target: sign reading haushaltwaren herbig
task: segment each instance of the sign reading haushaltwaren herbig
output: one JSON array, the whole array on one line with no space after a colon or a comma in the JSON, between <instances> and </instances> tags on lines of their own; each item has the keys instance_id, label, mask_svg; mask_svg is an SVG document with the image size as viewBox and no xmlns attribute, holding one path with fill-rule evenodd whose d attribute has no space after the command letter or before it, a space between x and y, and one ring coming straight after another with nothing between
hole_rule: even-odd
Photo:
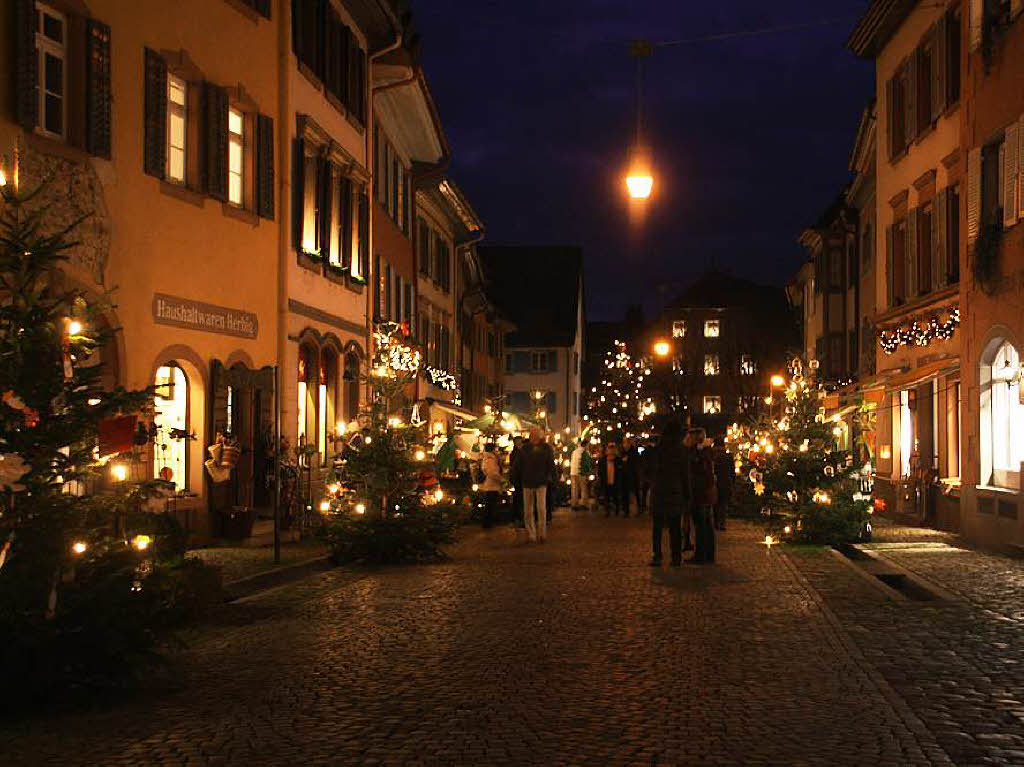
<instances>
[{"instance_id":1,"label":"sign reading haushaltwaren herbig","mask_svg":"<svg viewBox=\"0 0 1024 767\"><path fill-rule=\"evenodd\" d=\"M153 301L153 318L156 323L183 328L254 339L258 332L258 319L256 314L238 309L224 307L160 293L155 293Z\"/></svg>"}]
</instances>

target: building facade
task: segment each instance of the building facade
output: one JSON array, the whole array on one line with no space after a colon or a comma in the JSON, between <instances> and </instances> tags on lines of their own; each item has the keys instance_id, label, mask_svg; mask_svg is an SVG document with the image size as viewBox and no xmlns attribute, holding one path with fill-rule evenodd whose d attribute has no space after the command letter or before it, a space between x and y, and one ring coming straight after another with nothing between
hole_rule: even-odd
<instances>
[{"instance_id":1,"label":"building facade","mask_svg":"<svg viewBox=\"0 0 1024 767\"><path fill-rule=\"evenodd\" d=\"M581 433L582 356L584 345L584 291L582 254L577 248L545 247L480 246L479 250L498 310L516 328L506 334L503 360L504 410L514 412L549 428L575 437Z\"/></svg>"},{"instance_id":2,"label":"building facade","mask_svg":"<svg viewBox=\"0 0 1024 767\"><path fill-rule=\"evenodd\" d=\"M964 157L960 149L961 89L961 55L964 21L961 3L897 3L875 0L855 29L847 44L859 56L875 61L877 89L875 253L884 254L884 268L875 270L875 323L876 366L882 391L875 427L877 443L875 494L885 506L952 528L959 522L956 482L960 475L960 362L959 358L960 270L958 250Z\"/></svg>"}]
</instances>

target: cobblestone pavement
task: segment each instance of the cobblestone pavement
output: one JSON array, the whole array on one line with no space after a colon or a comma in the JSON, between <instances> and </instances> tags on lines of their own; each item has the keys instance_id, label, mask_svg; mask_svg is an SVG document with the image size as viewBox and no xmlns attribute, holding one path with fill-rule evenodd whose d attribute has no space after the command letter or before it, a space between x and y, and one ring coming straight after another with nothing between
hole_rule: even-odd
<instances>
[{"instance_id":1,"label":"cobblestone pavement","mask_svg":"<svg viewBox=\"0 0 1024 767\"><path fill-rule=\"evenodd\" d=\"M908 765L949 763L947 738L927 696L932 690L957 691L974 706L962 676L984 694L1020 698L1003 680L957 656L967 638L927 665L934 678L892 663L887 649L932 648L947 641L941 634L947 612L913 613L895 608L862 579L825 552L787 556L758 544L755 529L736 522L721 541L717 566L655 569L647 567L649 522L558 514L547 545L522 546L508 528L471 536L445 565L365 571L336 570L226 606L219 623L192 635L190 648L142 697L117 708L39 720L0 733L0 762L19 765L279 764L688 764ZM1004 733L1009 719L996 718L987 733ZM977 634L967 649L975 653L990 635ZM807 586L821 587L824 599Z\"/></svg>"},{"instance_id":2,"label":"cobblestone pavement","mask_svg":"<svg viewBox=\"0 0 1024 767\"><path fill-rule=\"evenodd\" d=\"M277 565L273 562L273 547L254 547L228 546L193 549L188 552L188 556L195 556L209 564L219 566L225 583L266 572L275 568L292 565L328 554L328 548L316 538L281 544L281 561Z\"/></svg>"}]
</instances>

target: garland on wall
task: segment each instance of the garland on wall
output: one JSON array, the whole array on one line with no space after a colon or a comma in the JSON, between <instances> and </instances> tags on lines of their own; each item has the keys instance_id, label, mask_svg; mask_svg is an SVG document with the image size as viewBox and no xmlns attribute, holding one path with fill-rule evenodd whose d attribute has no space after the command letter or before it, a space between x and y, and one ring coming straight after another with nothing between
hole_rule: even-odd
<instances>
[{"instance_id":1,"label":"garland on wall","mask_svg":"<svg viewBox=\"0 0 1024 767\"><path fill-rule=\"evenodd\" d=\"M445 391L456 391L458 388L458 383L456 377L448 371L428 365L423 372L424 377L433 385Z\"/></svg>"},{"instance_id":2,"label":"garland on wall","mask_svg":"<svg viewBox=\"0 0 1024 767\"><path fill-rule=\"evenodd\" d=\"M936 313L926 320L912 322L909 326L904 326L889 330L880 331L878 335L879 345L885 353L889 355L893 354L902 346L928 346L932 341L951 339L960 322L960 313L959 308L953 308L946 316L945 320L939 321L940 314Z\"/></svg>"}]
</instances>

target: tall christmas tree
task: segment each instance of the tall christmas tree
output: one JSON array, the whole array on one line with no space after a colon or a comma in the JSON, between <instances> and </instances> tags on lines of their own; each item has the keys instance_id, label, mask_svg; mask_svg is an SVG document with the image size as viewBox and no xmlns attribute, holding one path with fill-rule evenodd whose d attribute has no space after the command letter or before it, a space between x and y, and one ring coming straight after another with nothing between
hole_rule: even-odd
<instances>
[{"instance_id":1,"label":"tall christmas tree","mask_svg":"<svg viewBox=\"0 0 1024 767\"><path fill-rule=\"evenodd\" d=\"M20 191L16 159L10 176L0 163L0 447L0 636L0 664L6 671L5 687L21 687L43 697L59 686L100 684L131 670L131 658L148 650L175 597L162 562L172 558L180 571L184 543L157 516L146 511L147 500L162 490L162 482L130 482L126 463L111 451L125 449L137 455L148 440L148 429L135 429L137 415L151 406L151 391L106 390L101 382L102 365L92 364L109 338L97 314L107 307L66 286L61 270L76 244L71 238L77 223L55 231L48 225L47 207L39 203L43 185L25 193ZM120 430L121 440L103 439Z\"/></svg>"},{"instance_id":2,"label":"tall christmas tree","mask_svg":"<svg viewBox=\"0 0 1024 767\"><path fill-rule=\"evenodd\" d=\"M455 446L444 445L433 457L427 443L426 424L420 422L407 392L419 373L421 355L401 334L399 325L388 323L379 325L375 333L375 358L365 382L371 396L359 419L361 430L350 438L333 482L328 487L329 516L324 531L337 561L401 562L435 559L444 556L442 547L454 541L455 514L451 498L440 488L439 469Z\"/></svg>"},{"instance_id":3,"label":"tall christmas tree","mask_svg":"<svg viewBox=\"0 0 1024 767\"><path fill-rule=\"evenodd\" d=\"M839 448L838 427L825 419L824 390L815 380L814 370L806 370L799 359L790 362L788 378L781 377L771 398L766 411L747 425L734 425L727 431L738 474L747 479L742 491L745 502L760 510L774 540L832 544L857 540L870 534L871 499L862 491L852 454Z\"/></svg>"},{"instance_id":4,"label":"tall christmas tree","mask_svg":"<svg viewBox=\"0 0 1024 767\"><path fill-rule=\"evenodd\" d=\"M626 436L635 437L646 432L654 411L650 399L645 396L645 381L650 374L641 361L633 359L624 342L617 339L604 355L600 379L586 395L587 408L585 418L592 435L604 441L618 440Z\"/></svg>"}]
</instances>

